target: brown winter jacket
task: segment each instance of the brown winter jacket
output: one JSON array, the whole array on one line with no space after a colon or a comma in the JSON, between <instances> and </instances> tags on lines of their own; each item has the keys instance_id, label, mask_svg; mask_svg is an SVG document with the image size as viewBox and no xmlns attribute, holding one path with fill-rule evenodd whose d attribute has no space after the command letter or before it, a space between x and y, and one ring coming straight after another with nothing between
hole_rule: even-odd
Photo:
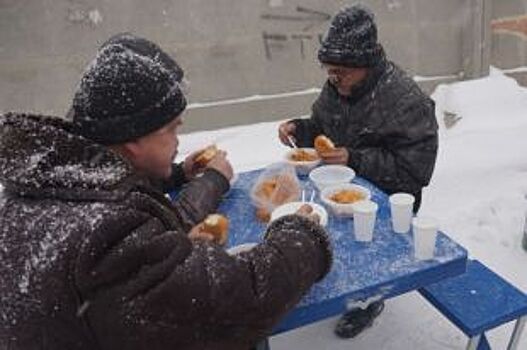
<instances>
[{"instance_id":1,"label":"brown winter jacket","mask_svg":"<svg viewBox=\"0 0 527 350\"><path fill-rule=\"evenodd\" d=\"M247 349L269 332L284 313L291 309L307 289L328 271L330 263L329 243L323 229L298 216L287 216L269 227L264 243L249 251L232 257L216 244L190 241L186 233L208 213L215 209L222 194L228 187L224 178L212 169L183 188L177 202L171 203L147 181L138 177L124 160L107 149L70 133L70 125L62 120L22 115L0 115L0 183L5 187L0 193L0 349L18 350L49 349L55 350L144 349Z\"/></svg>"}]
</instances>

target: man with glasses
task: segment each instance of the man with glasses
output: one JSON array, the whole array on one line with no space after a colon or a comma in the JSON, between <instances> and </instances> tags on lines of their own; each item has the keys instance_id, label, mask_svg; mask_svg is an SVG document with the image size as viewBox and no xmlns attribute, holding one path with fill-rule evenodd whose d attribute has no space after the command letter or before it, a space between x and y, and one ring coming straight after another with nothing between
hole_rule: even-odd
<instances>
[{"instance_id":1,"label":"man with glasses","mask_svg":"<svg viewBox=\"0 0 527 350\"><path fill-rule=\"evenodd\" d=\"M349 165L358 175L369 180L387 193L406 192L415 195L414 213L419 209L422 188L428 184L434 168L438 146L437 127L434 111L434 103L404 71L386 58L383 48L377 41L377 31L373 15L370 10L360 5L355 5L344 9L335 16L318 52L318 58L327 73L328 78L319 96L312 107L312 116L308 119L294 119L281 124L279 128L279 137L284 144L289 145L289 138L293 138L299 147L312 147L316 136L324 134L333 141L336 148L320 155L325 163ZM373 320L383 309L383 301L371 303L366 309L352 309L340 320L335 331L338 336L345 338L353 337L372 324Z\"/></svg>"}]
</instances>

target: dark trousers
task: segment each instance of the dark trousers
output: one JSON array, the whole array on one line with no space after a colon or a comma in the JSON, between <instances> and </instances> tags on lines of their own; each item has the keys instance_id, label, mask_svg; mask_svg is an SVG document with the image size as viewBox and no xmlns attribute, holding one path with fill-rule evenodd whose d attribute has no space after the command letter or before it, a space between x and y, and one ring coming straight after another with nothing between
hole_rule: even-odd
<instances>
[{"instance_id":1,"label":"dark trousers","mask_svg":"<svg viewBox=\"0 0 527 350\"><path fill-rule=\"evenodd\" d=\"M254 347L249 350L270 350L270 348L268 338L266 338L258 343L255 347Z\"/></svg>"}]
</instances>

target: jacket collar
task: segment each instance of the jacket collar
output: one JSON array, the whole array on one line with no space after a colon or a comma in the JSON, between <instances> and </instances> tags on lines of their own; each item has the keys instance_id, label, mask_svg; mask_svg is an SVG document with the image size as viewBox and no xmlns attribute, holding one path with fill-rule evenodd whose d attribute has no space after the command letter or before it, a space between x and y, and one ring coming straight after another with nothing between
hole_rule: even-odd
<instances>
[{"instance_id":1,"label":"jacket collar","mask_svg":"<svg viewBox=\"0 0 527 350\"><path fill-rule=\"evenodd\" d=\"M138 179L132 168L122 157L103 146L72 133L72 124L59 118L35 115L9 113L5 115L0 115L0 181L8 191L31 197L59 197L67 199L110 199L121 195L137 184Z\"/></svg>"}]
</instances>

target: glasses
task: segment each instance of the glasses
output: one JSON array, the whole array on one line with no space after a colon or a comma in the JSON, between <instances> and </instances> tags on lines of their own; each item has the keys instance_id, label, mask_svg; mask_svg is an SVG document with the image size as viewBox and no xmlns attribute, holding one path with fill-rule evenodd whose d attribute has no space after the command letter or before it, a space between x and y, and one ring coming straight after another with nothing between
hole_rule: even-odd
<instances>
[{"instance_id":1,"label":"glasses","mask_svg":"<svg viewBox=\"0 0 527 350\"><path fill-rule=\"evenodd\" d=\"M341 77L350 76L354 74L354 68L346 67L334 66L323 64L321 64L321 69L325 70L328 75L332 75Z\"/></svg>"},{"instance_id":2,"label":"glasses","mask_svg":"<svg viewBox=\"0 0 527 350\"><path fill-rule=\"evenodd\" d=\"M337 83L346 78L351 77L355 74L353 68L344 67L321 64L321 69L323 69L326 73L328 75L328 79L333 83Z\"/></svg>"}]
</instances>

